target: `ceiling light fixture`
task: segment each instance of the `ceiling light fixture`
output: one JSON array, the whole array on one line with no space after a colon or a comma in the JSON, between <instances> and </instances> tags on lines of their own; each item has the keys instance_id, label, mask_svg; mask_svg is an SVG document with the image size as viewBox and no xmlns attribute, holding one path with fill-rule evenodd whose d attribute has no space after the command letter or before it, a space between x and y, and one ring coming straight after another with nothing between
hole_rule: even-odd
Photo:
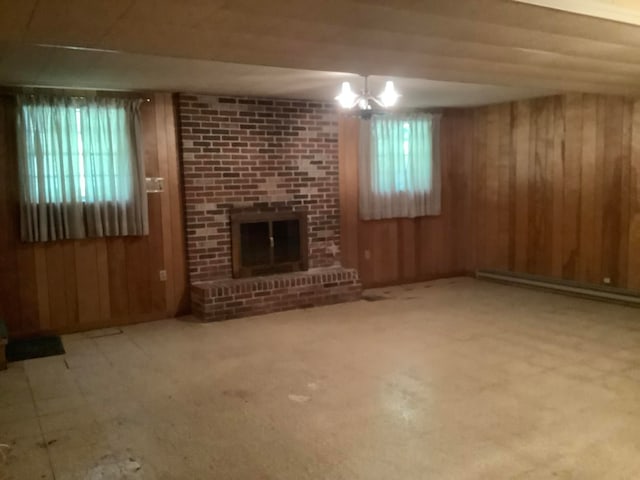
<instances>
[{"instance_id":1,"label":"ceiling light fixture","mask_svg":"<svg viewBox=\"0 0 640 480\"><path fill-rule=\"evenodd\" d=\"M377 97L369 93L368 86L368 77L364 75L364 87L360 95L353 91L349 82L343 82L340 93L335 99L343 109L352 110L357 107L361 116L371 116L375 104L383 108L391 108L396 104L400 95L396 90L392 81L387 81L384 89Z\"/></svg>"}]
</instances>

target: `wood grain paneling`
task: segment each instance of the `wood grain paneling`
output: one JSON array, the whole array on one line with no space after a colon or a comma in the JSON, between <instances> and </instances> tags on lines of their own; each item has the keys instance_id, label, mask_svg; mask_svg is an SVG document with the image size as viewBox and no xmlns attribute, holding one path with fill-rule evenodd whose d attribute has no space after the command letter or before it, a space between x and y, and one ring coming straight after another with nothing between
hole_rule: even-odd
<instances>
[{"instance_id":1,"label":"wood grain paneling","mask_svg":"<svg viewBox=\"0 0 640 480\"><path fill-rule=\"evenodd\" d=\"M340 226L341 233L340 244L344 266L350 268L357 268L359 262L358 201L358 154L359 120L354 117L342 117L339 124L339 172L341 221Z\"/></svg>"},{"instance_id":2,"label":"wood grain paneling","mask_svg":"<svg viewBox=\"0 0 640 480\"><path fill-rule=\"evenodd\" d=\"M13 100L8 97L0 97L0 317L5 319L12 335L26 335L41 332L66 332L102 326L118 325L174 316L188 311L188 294L185 261L185 252L180 169L177 152L174 104L171 94L157 94L142 109L145 165L147 176L162 176L165 180L165 191L148 195L150 235L142 237L121 237L31 244L20 242ZM167 270L167 282L161 282L159 270Z\"/></svg>"},{"instance_id":3,"label":"wood grain paneling","mask_svg":"<svg viewBox=\"0 0 640 480\"><path fill-rule=\"evenodd\" d=\"M441 216L371 222L360 221L351 209L348 220L343 214L343 243L349 244L354 234L359 237L357 263L363 283L369 286L453 275L478 269L487 269L533 274L600 285L608 278L613 286L640 291L640 101L622 97L585 94L569 94L477 108L444 111L442 119L441 150L443 190L443 207ZM353 262L354 255L350 249L343 251L343 262ZM408 225L415 225L415 243L409 240ZM354 156L353 147L341 146L341 154ZM355 140L346 136L346 129L340 141L351 145ZM343 158L342 164L354 164Z\"/></svg>"},{"instance_id":4,"label":"wood grain paneling","mask_svg":"<svg viewBox=\"0 0 640 480\"><path fill-rule=\"evenodd\" d=\"M640 271L640 100L636 100L633 104L631 120L632 130L630 152L630 168L629 207L628 250L628 259L627 280L629 288L640 291L640 275L636 273Z\"/></svg>"},{"instance_id":5,"label":"wood grain paneling","mask_svg":"<svg viewBox=\"0 0 640 480\"><path fill-rule=\"evenodd\" d=\"M607 277L613 286L637 290L640 285L640 269L636 258L639 245L636 229L638 197L637 182L638 168L636 159L640 134L638 122L638 103L624 97L571 94L512 103L504 112L510 112L513 129L502 128L497 139L491 131L493 111L503 109L502 105L467 111L474 119L474 131L482 131L481 135L469 136L474 152L474 161L484 174L475 179L480 183L475 192L490 190L497 184L500 192L509 192L507 199L485 210L482 196L476 196L479 241L476 246L478 258L477 267L541 275L593 284L602 284ZM512 145L506 168L515 168L515 175L505 176L500 164L485 159L483 152L490 151L495 143ZM504 244L499 235L496 241L492 218L495 214L509 221L501 223L500 234L506 230L514 257L506 263L502 255ZM517 215L509 218L504 212L513 204Z\"/></svg>"}]
</instances>

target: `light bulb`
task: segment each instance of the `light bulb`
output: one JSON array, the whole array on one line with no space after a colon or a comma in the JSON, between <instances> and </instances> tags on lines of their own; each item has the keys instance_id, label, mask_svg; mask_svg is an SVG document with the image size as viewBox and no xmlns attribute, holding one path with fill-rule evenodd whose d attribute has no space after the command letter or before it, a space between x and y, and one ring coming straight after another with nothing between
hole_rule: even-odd
<instances>
[{"instance_id":1,"label":"light bulb","mask_svg":"<svg viewBox=\"0 0 640 480\"><path fill-rule=\"evenodd\" d=\"M385 85L384 91L380 94L379 99L384 107L391 107L395 105L397 101L400 96L396 90L392 81L387 81Z\"/></svg>"},{"instance_id":2,"label":"light bulb","mask_svg":"<svg viewBox=\"0 0 640 480\"><path fill-rule=\"evenodd\" d=\"M352 108L354 104L355 100L357 96L351 89L349 82L343 82L340 94L334 98L336 99L342 108Z\"/></svg>"}]
</instances>

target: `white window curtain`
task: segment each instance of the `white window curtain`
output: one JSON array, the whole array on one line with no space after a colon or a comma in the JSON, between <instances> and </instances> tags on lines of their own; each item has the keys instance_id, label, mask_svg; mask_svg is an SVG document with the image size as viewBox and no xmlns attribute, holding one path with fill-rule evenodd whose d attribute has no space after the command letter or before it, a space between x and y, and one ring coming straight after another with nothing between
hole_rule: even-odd
<instances>
[{"instance_id":1,"label":"white window curtain","mask_svg":"<svg viewBox=\"0 0 640 480\"><path fill-rule=\"evenodd\" d=\"M143 158L141 151L140 117L139 112L140 100L120 98L88 98L21 95L18 99L18 114L17 123L21 211L21 237L23 241L48 241L109 236L148 235L148 217Z\"/></svg>"},{"instance_id":2,"label":"white window curtain","mask_svg":"<svg viewBox=\"0 0 640 480\"><path fill-rule=\"evenodd\" d=\"M439 215L441 210L441 186L439 148L439 115L425 114L411 115L375 115L368 121L363 119L360 124L359 169L359 205L360 217L365 220L404 217L410 218L429 215Z\"/></svg>"}]
</instances>

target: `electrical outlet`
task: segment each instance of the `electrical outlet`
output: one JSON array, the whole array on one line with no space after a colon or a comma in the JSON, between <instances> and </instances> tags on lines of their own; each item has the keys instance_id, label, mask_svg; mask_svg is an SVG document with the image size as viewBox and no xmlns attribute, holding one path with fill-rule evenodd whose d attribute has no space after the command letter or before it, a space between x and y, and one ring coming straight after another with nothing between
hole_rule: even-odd
<instances>
[{"instance_id":1,"label":"electrical outlet","mask_svg":"<svg viewBox=\"0 0 640 480\"><path fill-rule=\"evenodd\" d=\"M167 274L166 270L160 270L159 273L159 277L160 281L166 281L167 279Z\"/></svg>"},{"instance_id":2,"label":"electrical outlet","mask_svg":"<svg viewBox=\"0 0 640 480\"><path fill-rule=\"evenodd\" d=\"M607 285L611 284L611 278L609 277L604 277L603 279L603 283Z\"/></svg>"},{"instance_id":3,"label":"electrical outlet","mask_svg":"<svg viewBox=\"0 0 640 480\"><path fill-rule=\"evenodd\" d=\"M364 256L365 260L370 260L371 256L370 250L366 249L364 252Z\"/></svg>"}]
</instances>

